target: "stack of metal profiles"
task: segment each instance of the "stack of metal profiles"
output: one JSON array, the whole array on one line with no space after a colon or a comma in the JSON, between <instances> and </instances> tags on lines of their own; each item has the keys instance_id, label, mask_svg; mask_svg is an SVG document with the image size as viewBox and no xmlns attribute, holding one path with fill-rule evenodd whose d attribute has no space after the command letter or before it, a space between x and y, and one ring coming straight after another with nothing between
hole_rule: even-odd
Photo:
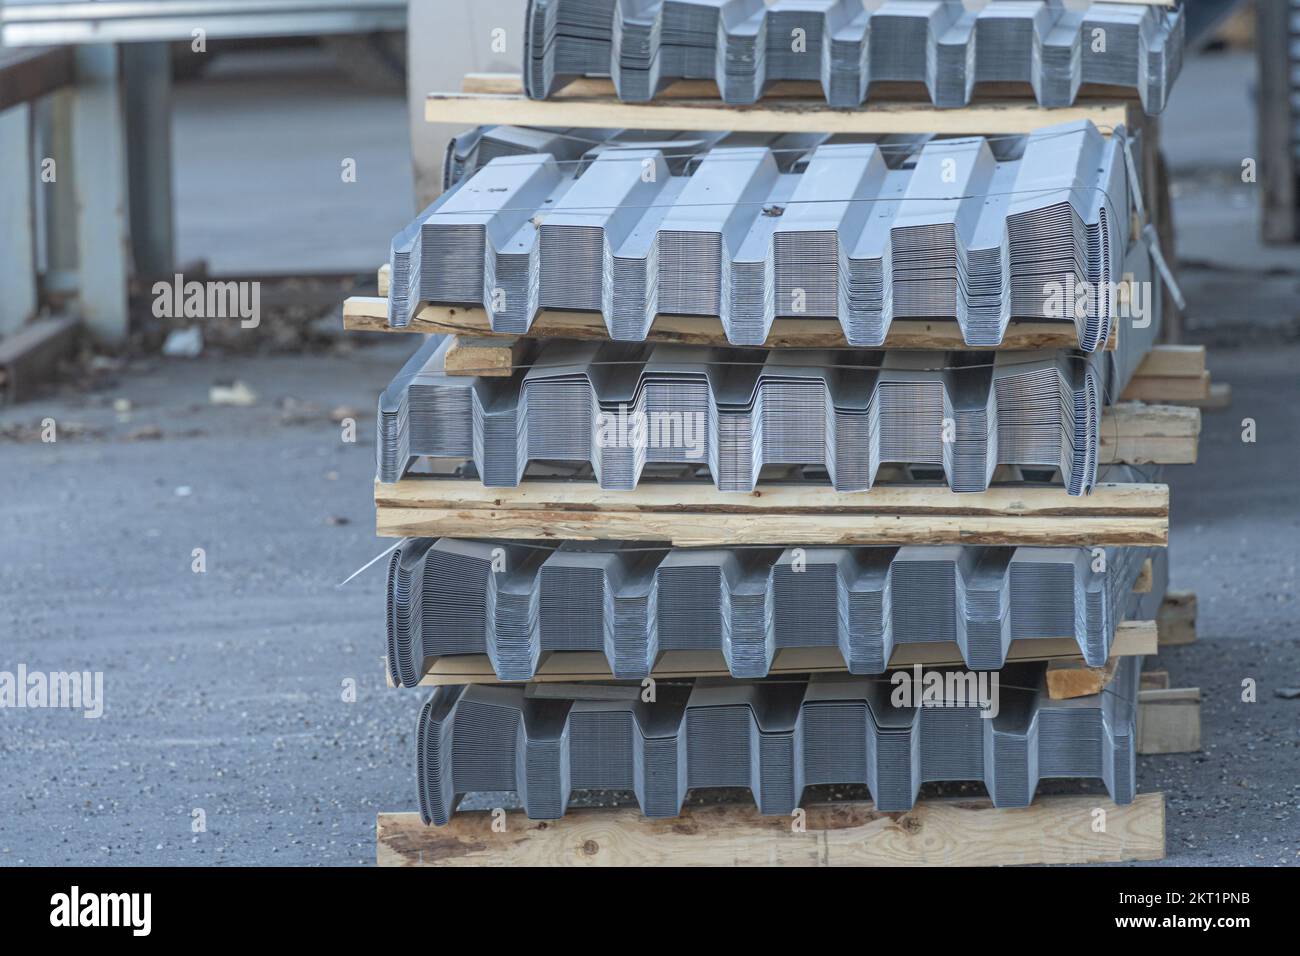
<instances>
[{"instance_id":1,"label":"stack of metal profiles","mask_svg":"<svg viewBox=\"0 0 1300 956\"><path fill-rule=\"evenodd\" d=\"M815 148L830 143L878 143L886 153L908 154L937 137L917 134L852 134L694 131L686 132L626 129L536 129L512 126L478 127L453 138L448 145L443 167L444 188L448 188L471 176L497 156L543 153L554 156L559 164L582 169L604 151L638 149L661 149L673 175L685 175L694 169L699 157L715 148L769 148L779 169L783 172L802 171Z\"/></svg>"},{"instance_id":2,"label":"stack of metal profiles","mask_svg":"<svg viewBox=\"0 0 1300 956\"><path fill-rule=\"evenodd\" d=\"M1095 483L1103 406L1117 400L1160 326L1155 320L1125 333L1114 352L944 352L706 348L669 345L552 341L539 346L529 362L508 378L447 375L443 367L450 341L428 340L380 397L377 430L377 477L386 484L400 480L417 457L472 460L485 485L510 488L521 483L530 462L586 463L603 489L634 489L648 466L661 463L706 467L717 489L732 492L752 492L765 465L820 466L838 491L870 489L883 464L935 466L955 492L984 492L998 464L1058 470L1070 495L1085 494Z\"/></svg>"},{"instance_id":3,"label":"stack of metal profiles","mask_svg":"<svg viewBox=\"0 0 1300 956\"><path fill-rule=\"evenodd\" d=\"M1152 588L1156 598L1131 593L1145 560L1150 559L1157 584L1165 577L1164 549L1114 548L1101 552L1078 548L943 546L678 549L641 543L562 543L559 547L448 539L410 539L395 552L389 566L388 663L393 684L418 686L427 659L485 653L501 681L531 681L544 654L563 651L603 652L615 679L649 677L661 652L719 651L734 678L767 677L777 652L786 648L837 648L851 674L882 674L895 648L904 645L954 641L968 667L981 671L1002 668L1012 640L1073 639L1091 667L1106 664L1118 623L1127 615L1154 617L1164 586Z\"/></svg>"},{"instance_id":4,"label":"stack of metal profiles","mask_svg":"<svg viewBox=\"0 0 1300 956\"><path fill-rule=\"evenodd\" d=\"M483 306L496 332L526 334L540 308L600 312L613 340L644 341L657 314L718 316L731 344L762 345L776 317L838 320L852 346L881 346L895 317L956 320L968 346L996 347L1011 317L1074 323L1080 348L1091 352L1107 340L1114 306L1111 293L1128 249L1129 193L1119 135L1108 137L1086 121L1046 128L1024 137L929 140L915 149L875 143L829 143L818 146L786 173L771 148L715 148L690 160L686 175L674 175L662 149L610 149L588 161L563 164L549 153L498 157L452 188L394 240L391 298L389 324L405 327L421 302ZM1079 289L1097 290L1083 311L1070 308Z\"/></svg>"},{"instance_id":5,"label":"stack of metal profiles","mask_svg":"<svg viewBox=\"0 0 1300 956\"><path fill-rule=\"evenodd\" d=\"M530 0L526 21L524 86L530 98L545 99L579 76L610 76L621 100L645 103L678 79L714 79L726 103L753 104L774 81L818 81L830 106L853 108L867 100L872 83L892 81L924 83L935 106L967 106L976 84L998 82L1029 83L1040 106L1070 106L1084 82L1135 89L1147 113L1161 113L1181 63L1185 27L1183 10L1136 4L1061 0L995 0L975 11L958 0L883 0L867 10L862 0Z\"/></svg>"},{"instance_id":6,"label":"stack of metal profiles","mask_svg":"<svg viewBox=\"0 0 1300 956\"><path fill-rule=\"evenodd\" d=\"M416 734L420 812L426 823L447 824L465 792L515 792L530 819L563 817L573 790L632 791L643 813L653 818L678 816L688 790L719 787L748 788L763 815L790 815L799 805L806 786L865 784L879 811L896 812L911 809L924 782L983 781L996 807L1027 807L1042 778L1099 778L1115 803L1128 804L1135 796L1135 732L1140 657L1122 658L1114 680L1100 695L1051 701L1045 688L1045 663L1010 665L999 673L997 693L981 695L968 674L945 675L944 706L896 706L890 696L898 689L891 680L832 675L756 683L704 678L656 684L656 702L642 703L633 687L630 700L588 699L559 700L530 697L524 688L484 685L439 687L421 710ZM979 706L981 700L996 700L996 714Z\"/></svg>"}]
</instances>

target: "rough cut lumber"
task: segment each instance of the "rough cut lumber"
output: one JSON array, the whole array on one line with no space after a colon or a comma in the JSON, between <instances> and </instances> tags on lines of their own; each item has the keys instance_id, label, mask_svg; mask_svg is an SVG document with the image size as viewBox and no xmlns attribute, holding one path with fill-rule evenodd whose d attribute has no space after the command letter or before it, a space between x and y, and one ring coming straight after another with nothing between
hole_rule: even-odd
<instances>
[{"instance_id":1,"label":"rough cut lumber","mask_svg":"<svg viewBox=\"0 0 1300 956\"><path fill-rule=\"evenodd\" d=\"M486 339L455 336L444 357L446 374L458 376L510 377L522 361L526 339Z\"/></svg>"},{"instance_id":2,"label":"rough cut lumber","mask_svg":"<svg viewBox=\"0 0 1300 956\"><path fill-rule=\"evenodd\" d=\"M1176 402L1184 401L1189 402L1210 399L1211 380L1209 371L1204 371L1196 375L1182 376L1159 376L1147 377L1139 375L1131 379L1125 388L1121 398L1126 401Z\"/></svg>"},{"instance_id":3,"label":"rough cut lumber","mask_svg":"<svg viewBox=\"0 0 1300 956\"><path fill-rule=\"evenodd\" d=\"M344 327L350 331L408 332L434 334L457 334L480 338L512 338L516 336L493 332L485 311L480 307L424 305L406 328L393 329L387 323L387 300L380 297L354 296L344 300ZM776 319L765 348L849 348L837 320L811 319ZM891 326L884 348L969 350L955 321L897 320ZM646 341L688 345L729 346L720 322L714 317L662 315L656 317ZM545 311L538 315L525 338L608 339L608 331L601 316L595 312ZM1012 321L999 348L1007 350L1027 350L1078 347L1072 323ZM1115 350L1117 337L1112 335L1106 350Z\"/></svg>"},{"instance_id":4,"label":"rough cut lumber","mask_svg":"<svg viewBox=\"0 0 1300 956\"><path fill-rule=\"evenodd\" d=\"M379 297L385 297L389 294L391 279L391 266L388 262L379 267L377 274L377 293Z\"/></svg>"},{"instance_id":5,"label":"rough cut lumber","mask_svg":"<svg viewBox=\"0 0 1300 956\"><path fill-rule=\"evenodd\" d=\"M1100 483L1089 496L1071 497L1057 487L996 486L980 494L955 494L942 485L878 486L869 492L839 493L829 486L773 483L748 494L718 492L710 483L646 481L633 491L605 491L586 481L528 481L516 488L487 488L475 482L410 475L395 484L375 483L378 535L388 537L433 536L539 540L628 540L669 542L679 547L741 545L886 545L910 543L1066 546L1167 545L1169 493L1167 485Z\"/></svg>"},{"instance_id":6,"label":"rough cut lumber","mask_svg":"<svg viewBox=\"0 0 1300 956\"><path fill-rule=\"evenodd\" d=\"M544 653L531 683L607 681L614 680L604 653L568 651ZM454 684L501 684L487 655L471 654L425 659L420 687ZM721 653L716 651L668 651L660 654L650 675L657 680L691 677L726 677L731 674ZM843 657L836 648L785 648L777 651L768 674L772 676L812 673L841 672L845 669ZM919 664L926 667L963 666L964 661L955 642L903 646L896 647L889 661L890 668L909 667ZM1013 642L1008 651L1008 661L1081 660L1077 642L1072 636ZM1154 621L1121 622L1110 650L1114 657L1151 656L1157 652L1157 636Z\"/></svg>"},{"instance_id":7,"label":"rough cut lumber","mask_svg":"<svg viewBox=\"0 0 1300 956\"><path fill-rule=\"evenodd\" d=\"M987 798L957 798L923 801L906 813L880 813L868 802L817 803L804 809L803 828L792 826L793 817L763 816L750 803L689 807L674 819L645 819L636 807L613 809L572 809L559 820L532 821L520 811L506 812L503 830L489 811L460 811L443 827L426 827L415 812L377 815L377 864L397 866L669 865L682 866L785 865L789 866L1004 865L1092 863L1163 859L1165 852L1165 807L1162 793L1147 793L1125 807L1100 796L1045 796L1023 809L995 809ZM1105 832L1095 831L1096 808L1105 809Z\"/></svg>"},{"instance_id":8,"label":"rough cut lumber","mask_svg":"<svg viewBox=\"0 0 1300 956\"><path fill-rule=\"evenodd\" d=\"M1071 699L1098 694L1113 681L1120 658L1113 654L1102 667L1090 667L1080 659L1051 661L1046 669L1046 680L1049 698L1055 700Z\"/></svg>"},{"instance_id":9,"label":"rough cut lumber","mask_svg":"<svg viewBox=\"0 0 1300 956\"><path fill-rule=\"evenodd\" d=\"M1196 462L1201 424L1201 414L1199 409L1175 405L1161 405L1131 402L1122 402L1104 409L1099 438L1099 462L1105 463L1152 464L1190 464Z\"/></svg>"},{"instance_id":10,"label":"rough cut lumber","mask_svg":"<svg viewBox=\"0 0 1300 956\"><path fill-rule=\"evenodd\" d=\"M1138 753L1148 755L1198 752L1201 748L1200 709L1200 688L1165 688L1140 690L1137 723Z\"/></svg>"},{"instance_id":11,"label":"rough cut lumber","mask_svg":"<svg viewBox=\"0 0 1300 956\"><path fill-rule=\"evenodd\" d=\"M1157 623L1159 634L1159 643L1161 647L1185 645L1196 642L1197 599L1194 592L1169 590L1166 594L1158 613Z\"/></svg>"},{"instance_id":12,"label":"rough cut lumber","mask_svg":"<svg viewBox=\"0 0 1300 956\"><path fill-rule=\"evenodd\" d=\"M1142 378L1161 377L1197 377L1206 371L1206 350L1204 345L1183 345L1157 344L1143 357L1133 376Z\"/></svg>"},{"instance_id":13,"label":"rough cut lumber","mask_svg":"<svg viewBox=\"0 0 1300 956\"><path fill-rule=\"evenodd\" d=\"M1031 99L1006 99L975 103L964 109L940 109L927 102L870 101L856 109L835 109L818 100L767 98L754 105L729 105L714 97L684 99L662 98L650 103L623 103L606 94L591 96L559 96L545 101L531 100L519 94L492 94L433 92L426 97L425 119L429 122L462 125L499 125L690 130L725 130L739 132L783 132L905 134L1024 134L1047 125L1088 119L1107 133L1141 110L1133 101L1114 100L1081 101L1070 107L1045 110Z\"/></svg>"}]
</instances>

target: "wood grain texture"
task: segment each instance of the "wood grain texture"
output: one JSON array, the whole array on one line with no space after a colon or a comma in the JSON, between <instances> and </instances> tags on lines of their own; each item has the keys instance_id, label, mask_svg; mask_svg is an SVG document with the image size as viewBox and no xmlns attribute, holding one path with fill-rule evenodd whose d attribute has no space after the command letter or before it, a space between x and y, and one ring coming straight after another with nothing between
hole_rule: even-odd
<instances>
[{"instance_id":1,"label":"wood grain texture","mask_svg":"<svg viewBox=\"0 0 1300 956\"><path fill-rule=\"evenodd\" d=\"M983 493L958 495L938 486L880 486L866 493L841 493L828 486L770 484L750 493L724 493L702 482L646 482L631 491L607 491L583 481L531 481L514 488L487 488L473 481L412 476L393 484L375 483L377 534L386 537L431 536L539 540L623 540L671 542L674 546L963 544L1069 546L1167 545L1168 528L1168 485L1100 483L1091 495L1072 498L1059 488L994 487Z\"/></svg>"},{"instance_id":2,"label":"wood grain texture","mask_svg":"<svg viewBox=\"0 0 1300 956\"><path fill-rule=\"evenodd\" d=\"M506 812L504 832L494 832L489 811L462 811L443 827L426 827L413 812L377 815L377 863L388 866L657 866L726 866L775 865L798 866L883 866L1072 864L1163 859L1165 852L1165 807L1162 793L1139 794L1133 804L1118 806L1103 797L1073 796L1040 797L1028 808L999 810L983 798L923 801L906 813L882 813L868 802L815 804L805 808L805 829L796 833L790 817L763 817L753 806L732 804L688 808L674 819L646 819L637 808L572 810L559 820L529 821L521 811ZM1094 832L1095 809L1105 809L1105 832Z\"/></svg>"},{"instance_id":3,"label":"wood grain texture","mask_svg":"<svg viewBox=\"0 0 1300 956\"><path fill-rule=\"evenodd\" d=\"M447 375L471 377L510 377L523 360L525 339L508 339L496 340L455 336L444 356L444 368Z\"/></svg>"},{"instance_id":4,"label":"wood grain texture","mask_svg":"<svg viewBox=\"0 0 1300 956\"><path fill-rule=\"evenodd\" d=\"M1118 656L1112 655L1103 667L1090 667L1081 659L1053 661L1049 663L1045 676L1049 698L1055 700L1073 699L1098 694L1114 679L1119 660Z\"/></svg>"},{"instance_id":5,"label":"wood grain texture","mask_svg":"<svg viewBox=\"0 0 1300 956\"><path fill-rule=\"evenodd\" d=\"M689 130L725 130L739 132L922 134L1026 134L1046 125L1089 120L1107 133L1141 110L1132 100L1087 100L1068 107L1045 109L1026 98L975 102L964 109L940 109L927 102L870 101L855 109L835 109L816 99L765 99L754 105L729 105L714 97L692 98L664 98L648 103L623 103L606 94L531 100L519 94L432 92L426 97L425 118L428 122L462 125L502 125Z\"/></svg>"},{"instance_id":6,"label":"wood grain texture","mask_svg":"<svg viewBox=\"0 0 1300 956\"><path fill-rule=\"evenodd\" d=\"M387 300L379 297L355 296L345 299L343 313L345 330L465 335L482 338L516 338L511 334L493 332L486 312L480 307L423 305L407 327L393 328L387 324ZM956 322L905 319L893 321L883 348L969 350ZM776 319L764 348L849 348L838 321L827 319ZM647 337L648 342L727 347L729 343L717 317L662 315L657 316ZM525 338L558 338L607 341L609 334L601 315L593 312L543 311L536 318ZM1072 324L1059 322L1011 321L999 349L1024 350L1078 347L1077 337ZM1117 341L1114 334L1105 348L1114 351Z\"/></svg>"},{"instance_id":7,"label":"wood grain texture","mask_svg":"<svg viewBox=\"0 0 1300 956\"><path fill-rule=\"evenodd\" d=\"M1169 486L1152 483L1098 483L1089 496L1070 496L1060 487L996 485L981 493L958 494L939 484L879 485L866 492L839 492L829 485L806 482L777 482L759 486L754 492L723 492L704 481L646 481L629 491L601 489L590 481L527 480L517 487L487 487L473 481L414 475L390 484L375 481L375 503L390 508L452 508L456 509L570 511L576 514L627 512L667 515L689 513L733 514L751 516L805 513L821 516L979 516L1002 518L1041 516L1168 517Z\"/></svg>"},{"instance_id":8,"label":"wood grain texture","mask_svg":"<svg viewBox=\"0 0 1300 956\"><path fill-rule=\"evenodd\" d=\"M544 652L531 683L607 681L614 680L603 652ZM498 678L487 655L471 654L425 659L420 687L456 684L507 684ZM731 674L721 653L716 651L668 651L660 654L650 675L658 680L691 677L726 677ZM798 674L844 672L844 659L836 648L785 648L777 651L768 674L775 676ZM1013 641L1007 655L1008 661L1081 661L1077 639L1065 636ZM919 664L927 667L964 666L964 660L955 642L901 645L890 655L890 668L909 667ZM1111 649L1113 657L1150 656L1157 652L1157 631L1153 621L1126 621L1118 625Z\"/></svg>"}]
</instances>

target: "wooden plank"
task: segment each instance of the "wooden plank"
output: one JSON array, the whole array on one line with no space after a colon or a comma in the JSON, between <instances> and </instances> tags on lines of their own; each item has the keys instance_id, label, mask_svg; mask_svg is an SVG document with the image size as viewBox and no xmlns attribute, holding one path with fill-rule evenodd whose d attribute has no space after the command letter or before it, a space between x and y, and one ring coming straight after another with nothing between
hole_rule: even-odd
<instances>
[{"instance_id":1,"label":"wooden plank","mask_svg":"<svg viewBox=\"0 0 1300 956\"><path fill-rule=\"evenodd\" d=\"M1143 401L1167 403L1204 400L1210 398L1210 373L1206 371L1198 375L1175 377L1162 376L1152 377L1135 377L1131 379L1122 394L1123 401Z\"/></svg>"},{"instance_id":2,"label":"wooden plank","mask_svg":"<svg viewBox=\"0 0 1300 956\"><path fill-rule=\"evenodd\" d=\"M858 516L959 515L1003 518L1039 516L1168 516L1169 493L1167 484L1099 482L1091 495L1073 497L1057 486L995 486L981 493L958 494L939 484L885 485L863 492L839 492L827 485L804 482L772 483L751 492L720 492L709 482L649 481L630 491L600 489L587 481L528 481L516 487L487 487L475 482L413 476L393 484L375 483L376 504L394 508L456 507L465 510L566 510L581 513L628 511L647 514L671 514L689 511L720 514L732 513L751 517L795 513Z\"/></svg>"},{"instance_id":3,"label":"wooden plank","mask_svg":"<svg viewBox=\"0 0 1300 956\"><path fill-rule=\"evenodd\" d=\"M669 542L678 547L752 545L882 545L912 543L1067 546L1166 545L1168 529L1168 485L1100 483L1091 495L1072 498L1056 487L996 486L983 493L958 495L939 485L880 486L867 493L839 493L829 486L773 483L748 494L718 492L710 483L645 481L634 491L606 491L584 481L528 481L516 488L486 488L475 482L412 475L394 484L376 483L377 533L388 537L433 536L539 540L628 540Z\"/></svg>"},{"instance_id":4,"label":"wooden plank","mask_svg":"<svg viewBox=\"0 0 1300 956\"><path fill-rule=\"evenodd\" d=\"M1152 560L1149 558L1144 561L1134 585L1133 590L1134 593L1151 593L1153 586L1153 571Z\"/></svg>"},{"instance_id":5,"label":"wooden plank","mask_svg":"<svg viewBox=\"0 0 1300 956\"><path fill-rule=\"evenodd\" d=\"M726 130L738 132L782 132L910 134L1025 134L1047 125L1088 120L1107 132L1126 122L1137 110L1131 101L1105 100L1081 102L1069 107L1042 109L1031 99L1011 99L979 103L963 109L941 109L927 103L869 102L857 109L834 109L819 101L767 99L749 106L726 104L717 99L671 99L645 103L623 103L606 96L532 100L519 95L432 92L426 98L425 118L429 122L462 125L500 125L689 130Z\"/></svg>"},{"instance_id":6,"label":"wooden plank","mask_svg":"<svg viewBox=\"0 0 1300 956\"><path fill-rule=\"evenodd\" d=\"M1206 350L1204 345L1185 345L1157 344L1144 356L1133 376L1141 378L1164 377L1197 377L1206 372Z\"/></svg>"},{"instance_id":7,"label":"wooden plank","mask_svg":"<svg viewBox=\"0 0 1300 956\"><path fill-rule=\"evenodd\" d=\"M377 269L377 292L379 297L385 297L389 294L391 279L391 264L385 263Z\"/></svg>"},{"instance_id":8,"label":"wooden plank","mask_svg":"<svg viewBox=\"0 0 1300 956\"><path fill-rule=\"evenodd\" d=\"M1023 809L995 809L987 798L956 798L922 801L905 813L879 813L869 802L816 803L805 808L803 829L792 828L790 816L761 816L753 805L729 804L689 807L674 819L646 819L637 808L572 809L560 820L529 821L522 811L506 811L503 828L489 811L460 811L443 827L425 826L415 812L377 815L377 863L384 866L523 866L546 865L700 866L771 865L803 866L994 865L1068 864L1162 859L1165 853L1165 807L1162 793L1146 793L1124 807L1094 796L1045 796ZM1095 832L1096 808L1105 809L1105 832Z\"/></svg>"},{"instance_id":9,"label":"wooden plank","mask_svg":"<svg viewBox=\"0 0 1300 956\"><path fill-rule=\"evenodd\" d=\"M1200 709L1200 688L1165 688L1140 690L1137 720L1137 753L1149 755L1198 752L1201 748Z\"/></svg>"},{"instance_id":10,"label":"wooden plank","mask_svg":"<svg viewBox=\"0 0 1300 956\"><path fill-rule=\"evenodd\" d=\"M407 327L393 328L387 324L387 300L379 297L353 296L344 300L344 327L350 331L368 331L466 335L479 338L516 338L511 334L493 332L487 314L481 307L423 305ZM964 343L959 326L954 321L898 320L892 323L883 348L902 349L975 350ZM826 319L776 319L764 348L849 348L838 321ZM719 319L703 316L663 315L657 316L646 340L651 342L724 347L729 345ZM592 312L541 311L528 331L527 338L557 338L607 341L609 333L600 314ZM1027 350L1078 347L1077 337L1072 323L1013 320L1006 330L1000 350ZM1118 342L1113 333L1105 349L1113 352Z\"/></svg>"},{"instance_id":11,"label":"wooden plank","mask_svg":"<svg viewBox=\"0 0 1300 956\"><path fill-rule=\"evenodd\" d=\"M1170 590L1166 592L1164 599L1158 612L1157 623L1159 635L1159 643L1161 647L1177 646L1194 643L1196 639L1197 598L1195 592Z\"/></svg>"},{"instance_id":12,"label":"wooden plank","mask_svg":"<svg viewBox=\"0 0 1300 956\"><path fill-rule=\"evenodd\" d=\"M455 336L444 356L444 367L447 374L456 376L510 377L523 360L526 339L486 339Z\"/></svg>"},{"instance_id":13,"label":"wooden plank","mask_svg":"<svg viewBox=\"0 0 1300 956\"><path fill-rule=\"evenodd\" d=\"M1081 659L1051 661L1048 666L1045 674L1049 698L1055 700L1072 699L1097 694L1110 684L1116 673L1120 657L1112 655L1102 667L1090 667Z\"/></svg>"},{"instance_id":14,"label":"wooden plank","mask_svg":"<svg viewBox=\"0 0 1300 956\"><path fill-rule=\"evenodd\" d=\"M603 652L575 652L544 653L531 683L607 681L614 679ZM469 654L426 659L422 665L423 674L419 686L428 687L452 684L501 684L487 655ZM731 674L721 653L716 651L672 651L660 653L650 676L657 680L697 677L727 677ZM844 659L837 648L784 648L777 651L768 676L845 671ZM1081 661L1077 639L1063 636L1013 641L1007 655L1008 662L1035 661ZM920 664L927 667L964 666L964 660L955 642L939 642L932 644L911 644L898 646L891 655L888 667L899 668ZM1154 621L1121 622L1112 643L1111 654L1116 657L1155 655L1157 651L1157 631Z\"/></svg>"},{"instance_id":15,"label":"wooden plank","mask_svg":"<svg viewBox=\"0 0 1300 956\"><path fill-rule=\"evenodd\" d=\"M382 537L434 536L534 540L616 540L665 542L676 547L711 547L799 545L850 546L924 544L968 544L1014 546L1072 547L1167 546L1168 517L1026 517L1004 518L944 516L763 515L727 514L641 514L633 512L594 512L393 508L379 507L376 533Z\"/></svg>"},{"instance_id":16,"label":"wooden plank","mask_svg":"<svg viewBox=\"0 0 1300 956\"><path fill-rule=\"evenodd\" d=\"M1212 383L1207 397L1203 399L1188 400L1186 404L1204 410L1222 410L1228 408L1232 402L1232 396L1231 385L1227 383Z\"/></svg>"},{"instance_id":17,"label":"wooden plank","mask_svg":"<svg viewBox=\"0 0 1300 956\"><path fill-rule=\"evenodd\" d=\"M1104 409L1099 439L1099 462L1105 463L1152 464L1191 464L1196 462L1201 428L1201 414L1198 409L1181 406L1123 402Z\"/></svg>"},{"instance_id":18,"label":"wooden plank","mask_svg":"<svg viewBox=\"0 0 1300 956\"><path fill-rule=\"evenodd\" d=\"M73 84L75 76L73 50L71 46L0 49L0 112L13 106L30 102Z\"/></svg>"}]
</instances>

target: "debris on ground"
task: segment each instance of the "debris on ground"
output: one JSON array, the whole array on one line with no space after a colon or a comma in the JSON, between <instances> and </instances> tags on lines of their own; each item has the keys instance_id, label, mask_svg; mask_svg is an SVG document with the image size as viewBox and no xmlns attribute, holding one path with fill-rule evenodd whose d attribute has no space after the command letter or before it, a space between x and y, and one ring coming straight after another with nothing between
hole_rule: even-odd
<instances>
[{"instance_id":1,"label":"debris on ground","mask_svg":"<svg viewBox=\"0 0 1300 956\"><path fill-rule=\"evenodd\" d=\"M220 382L211 386L209 393L210 404L247 407L256 404L257 395L248 385L238 379L227 382Z\"/></svg>"},{"instance_id":2,"label":"debris on ground","mask_svg":"<svg viewBox=\"0 0 1300 956\"><path fill-rule=\"evenodd\" d=\"M162 354L167 357L176 358L196 358L202 353L204 344L202 331L199 325L184 329L173 329L167 335L162 346Z\"/></svg>"}]
</instances>

